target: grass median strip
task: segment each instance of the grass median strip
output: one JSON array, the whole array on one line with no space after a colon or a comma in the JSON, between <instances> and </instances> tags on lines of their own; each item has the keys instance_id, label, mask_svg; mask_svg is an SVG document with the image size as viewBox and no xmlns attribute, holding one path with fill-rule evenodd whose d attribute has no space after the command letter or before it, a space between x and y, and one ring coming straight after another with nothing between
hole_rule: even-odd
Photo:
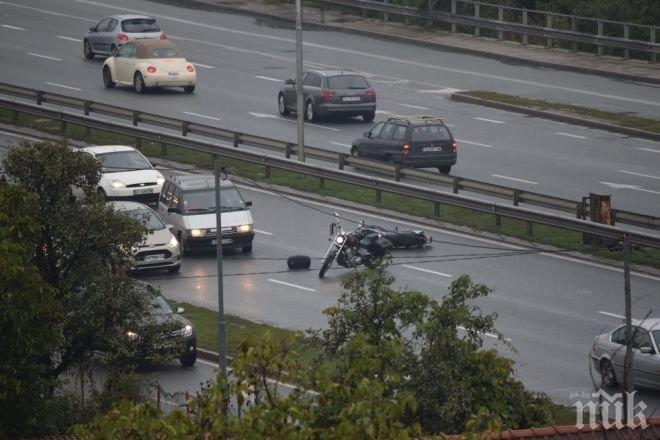
<instances>
[{"instance_id":1,"label":"grass median strip","mask_svg":"<svg viewBox=\"0 0 660 440\"><path fill-rule=\"evenodd\" d=\"M508 236L532 242L585 252L601 257L621 261L623 256L620 251L612 252L605 248L593 250L593 245L584 244L582 233L536 224L530 229L526 222L502 217L498 226L493 214L477 212L447 205L441 205L439 215L436 215L434 204L427 201L390 193L382 192L378 204L375 190L329 180L322 181L318 178L281 170L272 169L268 178L264 166L231 159L223 159L221 163L229 168L231 174L274 185L283 186L315 194L337 198L360 204L378 207L411 215L469 227L476 230ZM6 110L0 110L0 122L32 127L39 130L94 144L116 144L137 145L137 140L132 137L96 130L90 130L88 136L84 128L68 124L62 133L59 122L37 118L21 114L17 121L13 120L11 112ZM149 157L156 157L206 168L212 168L212 158L210 154L172 146L163 146L157 142L141 142L141 151ZM660 268L660 249L634 248L632 258L633 263Z\"/></svg>"}]
</instances>

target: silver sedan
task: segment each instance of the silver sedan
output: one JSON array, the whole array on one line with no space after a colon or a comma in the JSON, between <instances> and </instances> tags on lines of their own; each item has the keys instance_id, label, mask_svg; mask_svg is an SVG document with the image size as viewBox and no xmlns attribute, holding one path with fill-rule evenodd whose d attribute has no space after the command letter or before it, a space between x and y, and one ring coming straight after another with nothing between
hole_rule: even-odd
<instances>
[{"instance_id":1,"label":"silver sedan","mask_svg":"<svg viewBox=\"0 0 660 440\"><path fill-rule=\"evenodd\" d=\"M105 55L111 55L129 41L143 39L166 39L166 35L162 30L154 18L138 15L114 15L103 19L86 33L83 40L83 53L86 59L92 59L96 54Z\"/></svg>"},{"instance_id":2,"label":"silver sedan","mask_svg":"<svg viewBox=\"0 0 660 440\"><path fill-rule=\"evenodd\" d=\"M634 385L646 388L660 389L660 318L653 318L642 321L633 321L633 360L632 364L633 370L632 375ZM591 356L594 366L600 372L604 386L613 387L622 382L626 347L625 343L626 337L626 329L624 324L611 332L597 336L592 347Z\"/></svg>"}]
</instances>

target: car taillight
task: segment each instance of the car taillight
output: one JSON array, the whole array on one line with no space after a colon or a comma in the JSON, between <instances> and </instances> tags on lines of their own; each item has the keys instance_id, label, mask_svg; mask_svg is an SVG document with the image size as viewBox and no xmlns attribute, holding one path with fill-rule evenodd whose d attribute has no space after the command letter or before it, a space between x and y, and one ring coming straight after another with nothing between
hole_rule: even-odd
<instances>
[{"instance_id":1,"label":"car taillight","mask_svg":"<svg viewBox=\"0 0 660 440\"><path fill-rule=\"evenodd\" d=\"M455 140L452 145L452 150L455 154L457 152L458 146L458 144Z\"/></svg>"},{"instance_id":2,"label":"car taillight","mask_svg":"<svg viewBox=\"0 0 660 440\"><path fill-rule=\"evenodd\" d=\"M167 39L167 36L163 31L160 36L160 39L163 40Z\"/></svg>"},{"instance_id":3,"label":"car taillight","mask_svg":"<svg viewBox=\"0 0 660 440\"><path fill-rule=\"evenodd\" d=\"M129 38L126 34L122 33L118 33L120 34L117 34L116 38L123 43L127 42L129 39Z\"/></svg>"},{"instance_id":4,"label":"car taillight","mask_svg":"<svg viewBox=\"0 0 660 440\"><path fill-rule=\"evenodd\" d=\"M194 67L191 65L187 65L186 70L187 68L187 71L192 73L193 71L194 73Z\"/></svg>"},{"instance_id":5,"label":"car taillight","mask_svg":"<svg viewBox=\"0 0 660 440\"><path fill-rule=\"evenodd\" d=\"M407 155L409 153L410 149L410 145L409 144L405 144L403 145L402 146L402 153L403 155Z\"/></svg>"},{"instance_id":6,"label":"car taillight","mask_svg":"<svg viewBox=\"0 0 660 440\"><path fill-rule=\"evenodd\" d=\"M376 95L375 90L371 88L369 88L365 90L364 96L366 96L375 97Z\"/></svg>"},{"instance_id":7,"label":"car taillight","mask_svg":"<svg viewBox=\"0 0 660 440\"><path fill-rule=\"evenodd\" d=\"M156 72L156 68L153 66L148 66L147 68L147 72L151 73L152 74Z\"/></svg>"},{"instance_id":8,"label":"car taillight","mask_svg":"<svg viewBox=\"0 0 660 440\"><path fill-rule=\"evenodd\" d=\"M336 95L336 92L329 90L321 90L319 96L320 99L329 99Z\"/></svg>"}]
</instances>

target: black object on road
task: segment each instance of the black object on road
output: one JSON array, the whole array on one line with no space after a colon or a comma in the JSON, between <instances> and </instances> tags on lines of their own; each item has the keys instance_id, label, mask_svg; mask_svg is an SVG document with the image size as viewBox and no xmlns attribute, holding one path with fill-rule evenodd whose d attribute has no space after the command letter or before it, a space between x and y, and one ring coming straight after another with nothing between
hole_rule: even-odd
<instances>
[{"instance_id":1,"label":"black object on road","mask_svg":"<svg viewBox=\"0 0 660 440\"><path fill-rule=\"evenodd\" d=\"M287 265L290 270L309 269L311 264L311 260L309 256L301 255L295 255L287 258Z\"/></svg>"}]
</instances>

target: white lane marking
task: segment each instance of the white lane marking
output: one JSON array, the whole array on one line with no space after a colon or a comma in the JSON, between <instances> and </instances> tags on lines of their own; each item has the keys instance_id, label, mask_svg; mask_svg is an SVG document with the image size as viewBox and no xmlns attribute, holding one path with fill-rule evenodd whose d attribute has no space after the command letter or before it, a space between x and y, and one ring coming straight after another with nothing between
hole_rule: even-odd
<instances>
[{"instance_id":1,"label":"white lane marking","mask_svg":"<svg viewBox=\"0 0 660 440\"><path fill-rule=\"evenodd\" d=\"M659 180L660 180L660 176L656 176L639 173L625 170L618 170L618 172L631 175Z\"/></svg>"},{"instance_id":2,"label":"white lane marking","mask_svg":"<svg viewBox=\"0 0 660 440\"><path fill-rule=\"evenodd\" d=\"M221 119L213 116L209 116L207 115L184 111L183 113L187 115L193 116L201 118L213 120L218 121L222 120Z\"/></svg>"},{"instance_id":3,"label":"white lane marking","mask_svg":"<svg viewBox=\"0 0 660 440\"><path fill-rule=\"evenodd\" d=\"M195 66L208 69L213 69L216 67L208 65L199 63L191 63Z\"/></svg>"},{"instance_id":4,"label":"white lane marking","mask_svg":"<svg viewBox=\"0 0 660 440\"><path fill-rule=\"evenodd\" d=\"M418 267L409 265L402 265L402 267L408 268L410 269L428 273L441 276L444 277L450 278L453 276L452 275L435 271Z\"/></svg>"},{"instance_id":5,"label":"white lane marking","mask_svg":"<svg viewBox=\"0 0 660 440\"><path fill-rule=\"evenodd\" d=\"M383 110L376 110L375 113L378 114L392 114L391 112Z\"/></svg>"},{"instance_id":6,"label":"white lane marking","mask_svg":"<svg viewBox=\"0 0 660 440\"><path fill-rule=\"evenodd\" d=\"M21 27L9 25L3 24L4 25L0 25L4 28L14 30L25 31L25 29Z\"/></svg>"},{"instance_id":7,"label":"white lane marking","mask_svg":"<svg viewBox=\"0 0 660 440\"><path fill-rule=\"evenodd\" d=\"M59 16L77 19L95 23L97 23L99 19L94 19L66 14L39 8L18 4L5 1L0 1L0 4L4 4L12 6L26 9L33 10L49 15Z\"/></svg>"},{"instance_id":8,"label":"white lane marking","mask_svg":"<svg viewBox=\"0 0 660 440\"><path fill-rule=\"evenodd\" d=\"M535 185L539 183L537 182L531 181L522 179L505 176L496 174L492 174L493 178L494 177L515 181L516 181L524 183L533 184Z\"/></svg>"},{"instance_id":9,"label":"white lane marking","mask_svg":"<svg viewBox=\"0 0 660 440\"><path fill-rule=\"evenodd\" d=\"M57 38L64 40L76 42L82 42L82 40L80 39L75 38L66 36L58 36Z\"/></svg>"},{"instance_id":10,"label":"white lane marking","mask_svg":"<svg viewBox=\"0 0 660 440\"><path fill-rule=\"evenodd\" d=\"M268 281L278 284L284 285L286 286L295 288L311 292L316 292L316 290L302 286L297 285L278 280L272 279L268 279Z\"/></svg>"},{"instance_id":11,"label":"white lane marking","mask_svg":"<svg viewBox=\"0 0 660 440\"><path fill-rule=\"evenodd\" d=\"M660 153L660 150L649 148L643 147L639 147L641 148L636 148L639 150L649 152L656 153Z\"/></svg>"},{"instance_id":12,"label":"white lane marking","mask_svg":"<svg viewBox=\"0 0 660 440\"><path fill-rule=\"evenodd\" d=\"M297 123L297 121L295 120L283 118L277 115L254 112L246 112L250 115L257 118L264 118L275 119L291 123ZM336 128L328 127L321 125L309 123L306 122L305 125L314 127L321 128L333 131L342 131Z\"/></svg>"},{"instance_id":13,"label":"white lane marking","mask_svg":"<svg viewBox=\"0 0 660 440\"><path fill-rule=\"evenodd\" d=\"M260 75L256 75L253 77L260 79L266 80L274 82L283 82L279 79L270 77Z\"/></svg>"},{"instance_id":14,"label":"white lane marking","mask_svg":"<svg viewBox=\"0 0 660 440\"><path fill-rule=\"evenodd\" d=\"M265 235L269 236L273 236L275 234L273 233L261 230L255 229L254 228L254 232Z\"/></svg>"},{"instance_id":15,"label":"white lane marking","mask_svg":"<svg viewBox=\"0 0 660 440\"><path fill-rule=\"evenodd\" d=\"M478 117L474 117L475 120L478 120L492 123L499 124L505 124L505 122L491 119Z\"/></svg>"},{"instance_id":16,"label":"white lane marking","mask_svg":"<svg viewBox=\"0 0 660 440\"><path fill-rule=\"evenodd\" d=\"M451 94L460 92L463 90L454 88L446 87L447 88L437 89L429 89L417 90L418 93L433 94Z\"/></svg>"},{"instance_id":17,"label":"white lane marking","mask_svg":"<svg viewBox=\"0 0 660 440\"><path fill-rule=\"evenodd\" d=\"M62 61L62 59L45 55L40 54L36 53L28 52L28 55L36 57L50 60L55 61Z\"/></svg>"},{"instance_id":18,"label":"white lane marking","mask_svg":"<svg viewBox=\"0 0 660 440\"><path fill-rule=\"evenodd\" d=\"M57 87L68 89L70 90L81 91L82 89L70 86L60 84L51 82L46 82L45 84Z\"/></svg>"},{"instance_id":19,"label":"white lane marking","mask_svg":"<svg viewBox=\"0 0 660 440\"><path fill-rule=\"evenodd\" d=\"M625 319L625 317L621 315L616 314L604 311L597 311L597 313L608 316L621 319Z\"/></svg>"},{"instance_id":20,"label":"white lane marking","mask_svg":"<svg viewBox=\"0 0 660 440\"><path fill-rule=\"evenodd\" d=\"M577 135L569 133L563 132L555 132L555 134L578 139L589 139L585 136Z\"/></svg>"},{"instance_id":21,"label":"white lane marking","mask_svg":"<svg viewBox=\"0 0 660 440\"><path fill-rule=\"evenodd\" d=\"M351 148L352 146L348 144L340 143L332 141L329 142L332 144L338 146L344 147Z\"/></svg>"},{"instance_id":22,"label":"white lane marking","mask_svg":"<svg viewBox=\"0 0 660 440\"><path fill-rule=\"evenodd\" d=\"M424 110L430 110L430 108L421 106L406 104L401 103L400 105L408 108Z\"/></svg>"},{"instance_id":23,"label":"white lane marking","mask_svg":"<svg viewBox=\"0 0 660 440\"><path fill-rule=\"evenodd\" d=\"M637 185L621 184L611 182L607 182L601 181L599 183L615 189L627 189L639 191L654 194L660 194L660 191L657 191L643 188L643 187Z\"/></svg>"},{"instance_id":24,"label":"white lane marking","mask_svg":"<svg viewBox=\"0 0 660 440\"><path fill-rule=\"evenodd\" d=\"M25 139L30 140L36 142L40 142L44 140L42 139L41 139L33 137L5 131L4 130L0 130L0 134L3 134L8 136L15 137L21 139Z\"/></svg>"},{"instance_id":25,"label":"white lane marking","mask_svg":"<svg viewBox=\"0 0 660 440\"><path fill-rule=\"evenodd\" d=\"M477 242L500 246L515 250L529 250L529 248L511 244L504 242L448 230L423 224L397 219L389 218L385 216L330 204L326 202L317 202L309 199L292 196L286 196L290 199L335 210L353 214L362 217L366 217L387 222L391 222L417 229L425 229L442 234ZM540 252L537 254L545 257L564 261L605 270L618 273L623 273L623 269L609 265L590 261L566 255L562 255L555 253ZM280 194L267 190L242 184L235 184L240 188L273 196L282 197ZM660 282L660 276L657 276L635 271L630 272L635 276L641 278Z\"/></svg>"},{"instance_id":26,"label":"white lane marking","mask_svg":"<svg viewBox=\"0 0 660 440\"><path fill-rule=\"evenodd\" d=\"M491 148L492 146L493 145L479 143L477 142L469 141L460 139L456 139L457 141L462 143L474 145L483 147L487 148Z\"/></svg>"},{"instance_id":27,"label":"white lane marking","mask_svg":"<svg viewBox=\"0 0 660 440\"><path fill-rule=\"evenodd\" d=\"M488 332L485 333L483 333L483 335L491 338L498 339L500 338L495 334ZM464 331L466 330L465 327L461 326L457 326L457 328ZM505 337L504 340L509 342L511 341L510 339Z\"/></svg>"}]
</instances>

